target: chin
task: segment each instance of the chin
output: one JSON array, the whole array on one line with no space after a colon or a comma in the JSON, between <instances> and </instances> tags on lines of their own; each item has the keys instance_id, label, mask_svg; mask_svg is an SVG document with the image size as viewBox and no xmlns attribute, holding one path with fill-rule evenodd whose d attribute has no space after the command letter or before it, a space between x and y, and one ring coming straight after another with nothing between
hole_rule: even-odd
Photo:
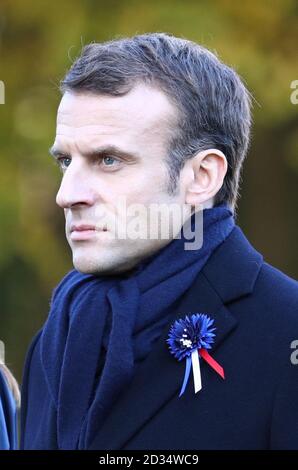
<instances>
[{"instance_id":1,"label":"chin","mask_svg":"<svg viewBox=\"0 0 298 470\"><path fill-rule=\"evenodd\" d=\"M79 256L73 255L73 265L75 269L83 274L106 275L111 275L120 273L128 271L136 266L137 262L136 261L119 259L105 259L102 257L99 259L90 258L85 256Z\"/></svg>"}]
</instances>

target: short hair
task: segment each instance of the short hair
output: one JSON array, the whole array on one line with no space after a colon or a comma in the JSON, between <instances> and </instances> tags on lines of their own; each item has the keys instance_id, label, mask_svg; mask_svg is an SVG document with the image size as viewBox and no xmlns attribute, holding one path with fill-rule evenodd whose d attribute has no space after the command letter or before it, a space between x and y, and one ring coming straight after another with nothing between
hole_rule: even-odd
<instances>
[{"instance_id":1,"label":"short hair","mask_svg":"<svg viewBox=\"0 0 298 470\"><path fill-rule=\"evenodd\" d=\"M169 192L174 193L177 188L177 182L180 172L186 161L200 151L215 148L221 150L227 158L228 168L222 187L214 197L214 206L224 202L234 209L239 195L239 187L242 165L248 150L251 124L251 96L238 75L233 69L221 62L217 56L201 45L166 33L148 33L126 38L122 38L100 43L92 43L84 47L80 56L76 59L60 84L61 91L88 92L105 95L120 96L126 94L138 83L150 84L162 90L178 110L177 128L169 139L166 160L169 171Z\"/></svg>"}]
</instances>

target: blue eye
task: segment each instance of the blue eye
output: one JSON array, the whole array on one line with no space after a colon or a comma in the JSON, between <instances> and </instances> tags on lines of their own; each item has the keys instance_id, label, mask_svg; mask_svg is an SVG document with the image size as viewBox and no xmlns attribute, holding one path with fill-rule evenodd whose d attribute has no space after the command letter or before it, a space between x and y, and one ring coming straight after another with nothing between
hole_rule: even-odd
<instances>
[{"instance_id":1,"label":"blue eye","mask_svg":"<svg viewBox=\"0 0 298 470\"><path fill-rule=\"evenodd\" d=\"M62 170L66 169L70 164L71 162L71 158L67 157L59 157L57 160L58 165L59 165Z\"/></svg>"},{"instance_id":2,"label":"blue eye","mask_svg":"<svg viewBox=\"0 0 298 470\"><path fill-rule=\"evenodd\" d=\"M103 161L106 165L107 166L112 166L113 163L116 162L116 159L110 156L105 156L104 158L103 156Z\"/></svg>"}]
</instances>

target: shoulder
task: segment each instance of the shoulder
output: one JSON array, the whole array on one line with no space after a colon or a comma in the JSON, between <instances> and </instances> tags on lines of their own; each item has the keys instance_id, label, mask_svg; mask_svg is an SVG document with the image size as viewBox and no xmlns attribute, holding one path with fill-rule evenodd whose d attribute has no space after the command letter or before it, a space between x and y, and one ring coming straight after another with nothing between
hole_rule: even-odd
<instances>
[{"instance_id":1,"label":"shoulder","mask_svg":"<svg viewBox=\"0 0 298 470\"><path fill-rule=\"evenodd\" d=\"M259 284L263 283L263 285L270 283L269 284L273 287L283 291L286 295L291 294L295 296L296 300L298 299L298 281L288 275L275 267L264 261L261 268L258 280Z\"/></svg>"},{"instance_id":2,"label":"shoulder","mask_svg":"<svg viewBox=\"0 0 298 470\"><path fill-rule=\"evenodd\" d=\"M290 320L298 325L298 282L270 264L265 261L262 265L255 283L253 294L256 299L261 303L263 307L271 310L273 316L277 314L285 320Z\"/></svg>"},{"instance_id":3,"label":"shoulder","mask_svg":"<svg viewBox=\"0 0 298 470\"><path fill-rule=\"evenodd\" d=\"M258 331L262 332L262 344L274 339L277 348L281 342L288 347L293 339L298 338L298 282L267 262L262 262L254 283L250 293L234 300L229 306L232 311L241 312L237 316L246 326L250 325L256 335Z\"/></svg>"}]
</instances>

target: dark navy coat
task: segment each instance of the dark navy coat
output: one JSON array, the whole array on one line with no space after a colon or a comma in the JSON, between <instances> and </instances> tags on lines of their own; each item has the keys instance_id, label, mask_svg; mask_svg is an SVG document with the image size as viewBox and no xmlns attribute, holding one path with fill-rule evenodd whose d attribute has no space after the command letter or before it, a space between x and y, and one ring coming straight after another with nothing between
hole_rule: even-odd
<instances>
[{"instance_id":1,"label":"dark navy coat","mask_svg":"<svg viewBox=\"0 0 298 470\"><path fill-rule=\"evenodd\" d=\"M264 261L262 256L251 245L237 225L228 237L213 253L191 287L183 297L167 326L147 357L139 366L131 383L114 405L103 426L95 435L90 449L161 449L165 450L186 449L298 449L298 368L294 346L298 336L298 283ZM206 313L215 320L216 340L210 354L224 367L226 379L222 379L208 364L201 360L202 390L195 395L191 375L185 394L178 398L184 375L184 362L179 362L170 354L166 340L170 327L174 320L196 312ZM31 345L25 365L22 393L22 449L57 449L55 409L44 378L39 356L38 333Z\"/></svg>"}]
</instances>

